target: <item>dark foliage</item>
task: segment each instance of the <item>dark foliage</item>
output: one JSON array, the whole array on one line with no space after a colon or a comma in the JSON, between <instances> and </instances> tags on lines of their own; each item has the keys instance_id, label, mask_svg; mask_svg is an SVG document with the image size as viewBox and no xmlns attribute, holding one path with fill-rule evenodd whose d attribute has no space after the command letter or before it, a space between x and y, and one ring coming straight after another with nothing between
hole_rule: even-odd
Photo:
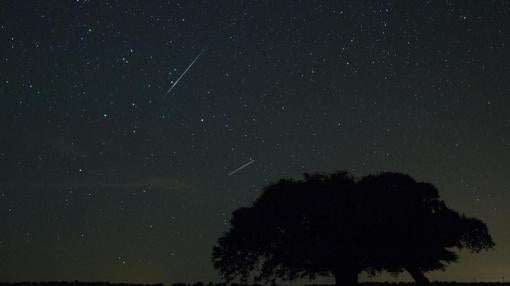
<instances>
[{"instance_id":1,"label":"dark foliage","mask_svg":"<svg viewBox=\"0 0 510 286\"><path fill-rule=\"evenodd\" d=\"M230 230L221 237L213 250L213 263L227 281L238 278L245 282L250 274L256 274L255 281L273 281L277 279L292 280L303 277L314 278L318 275L334 275L338 284L348 285L357 284L358 274L364 271L374 274L380 271L398 272L408 271L419 285L429 283L423 272L444 268L447 264L458 260L454 249L467 248L474 252L492 248L494 244L485 224L476 218L469 218L449 208L439 198L438 190L432 184L417 182L409 176L396 173L385 173L356 180L346 172L337 172L329 175L305 174L304 179L299 181L284 179L265 187L262 194L251 207L237 209L232 216Z\"/></svg>"}]
</instances>

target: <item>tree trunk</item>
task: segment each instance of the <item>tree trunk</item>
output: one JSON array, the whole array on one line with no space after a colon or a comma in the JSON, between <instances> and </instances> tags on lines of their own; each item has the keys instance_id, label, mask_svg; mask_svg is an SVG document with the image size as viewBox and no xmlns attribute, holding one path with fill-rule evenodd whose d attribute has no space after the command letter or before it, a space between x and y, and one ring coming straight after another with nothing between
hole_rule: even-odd
<instances>
[{"instance_id":1,"label":"tree trunk","mask_svg":"<svg viewBox=\"0 0 510 286\"><path fill-rule=\"evenodd\" d=\"M418 286L425 286L429 285L429 281L427 277L426 277L418 267L406 267L406 269L413 278L415 280L415 284Z\"/></svg>"},{"instance_id":2,"label":"tree trunk","mask_svg":"<svg viewBox=\"0 0 510 286\"><path fill-rule=\"evenodd\" d=\"M335 281L335 286L356 286L358 283L358 271L349 269L339 269L341 270L334 271Z\"/></svg>"}]
</instances>

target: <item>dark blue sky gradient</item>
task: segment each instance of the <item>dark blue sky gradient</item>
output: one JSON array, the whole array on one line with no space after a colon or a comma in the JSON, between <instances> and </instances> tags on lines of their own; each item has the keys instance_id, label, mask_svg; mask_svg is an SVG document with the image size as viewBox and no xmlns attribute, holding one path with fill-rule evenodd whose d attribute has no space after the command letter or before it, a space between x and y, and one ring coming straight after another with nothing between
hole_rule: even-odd
<instances>
[{"instance_id":1,"label":"dark blue sky gradient","mask_svg":"<svg viewBox=\"0 0 510 286\"><path fill-rule=\"evenodd\" d=\"M433 279L467 281L500 281L510 268L509 172L510 168L510 6L508 1L416 1L400 3L392 1L181 1L76 1L2 1L0 14L0 280L102 280L135 282L220 281L210 262L211 247L227 226L231 210L251 204L264 185L283 177L300 177L303 172L329 172L346 169L359 176L382 171L401 171L438 186L441 196L453 208L486 221L497 245L495 251L475 256L463 253L459 263L442 272L428 274ZM167 97L164 93L203 49L203 53ZM256 162L230 177L226 175L252 159Z\"/></svg>"}]
</instances>

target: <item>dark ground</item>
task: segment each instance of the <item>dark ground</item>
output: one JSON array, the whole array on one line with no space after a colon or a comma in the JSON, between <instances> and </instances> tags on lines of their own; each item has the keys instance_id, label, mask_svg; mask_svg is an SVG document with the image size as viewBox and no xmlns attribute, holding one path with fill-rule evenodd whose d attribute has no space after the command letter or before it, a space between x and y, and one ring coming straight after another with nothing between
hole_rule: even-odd
<instances>
[{"instance_id":1,"label":"dark ground","mask_svg":"<svg viewBox=\"0 0 510 286\"><path fill-rule=\"evenodd\" d=\"M187 284L183 283L163 284L162 283L156 284L125 283L95 282L65 281L47 281L43 282L20 282L12 283L0 282L0 286L50 286L54 285L65 286L162 286L166 285L173 286L264 286L261 284L241 284L233 283L229 284L221 283L209 283L205 284L201 282ZM468 283L464 282L460 283L456 282L431 282L430 286L510 286L510 282L470 282ZM414 283L406 282L392 283L394 282L364 282L358 284L361 286L388 286L392 285L399 286L409 286L414 285ZM328 284L306 284L303 286L332 286ZM285 284L279 286L290 286L293 284Z\"/></svg>"}]
</instances>

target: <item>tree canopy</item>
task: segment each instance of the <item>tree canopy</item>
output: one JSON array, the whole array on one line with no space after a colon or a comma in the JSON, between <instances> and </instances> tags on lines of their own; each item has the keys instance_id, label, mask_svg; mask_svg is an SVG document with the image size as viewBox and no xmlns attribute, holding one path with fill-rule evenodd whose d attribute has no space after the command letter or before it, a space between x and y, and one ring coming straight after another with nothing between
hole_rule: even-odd
<instances>
[{"instance_id":1,"label":"tree canopy","mask_svg":"<svg viewBox=\"0 0 510 286\"><path fill-rule=\"evenodd\" d=\"M232 215L230 229L220 238L213 250L213 264L227 281L238 278L244 281L253 274L256 281L270 281L278 278L288 280L305 277L314 278L318 275L334 275L338 284L356 284L359 273L365 271L374 274L380 271L399 272L408 271L418 283L425 284L429 282L422 273L443 268L449 263L458 261L454 249L466 248L476 252L492 248L494 244L485 224L476 218L467 217L449 208L439 198L438 190L431 184L416 181L409 176L397 173L385 173L367 176L357 180L347 172L338 172L327 175L317 174L305 174L302 180L283 179L264 188L262 194L251 206L235 210Z\"/></svg>"}]
</instances>

